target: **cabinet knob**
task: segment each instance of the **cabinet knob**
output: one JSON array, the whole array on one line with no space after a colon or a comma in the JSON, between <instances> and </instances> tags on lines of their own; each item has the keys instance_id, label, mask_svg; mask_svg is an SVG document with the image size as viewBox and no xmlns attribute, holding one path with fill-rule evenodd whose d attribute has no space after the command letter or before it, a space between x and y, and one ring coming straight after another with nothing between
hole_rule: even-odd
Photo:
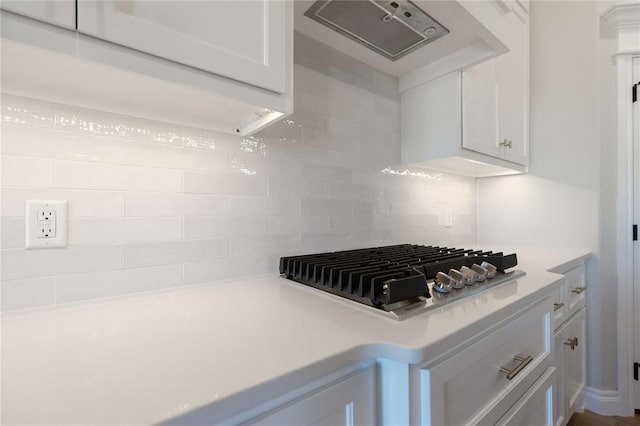
<instances>
[{"instance_id":1,"label":"cabinet knob","mask_svg":"<svg viewBox=\"0 0 640 426\"><path fill-rule=\"evenodd\" d=\"M579 338L575 337L567 339L564 343L563 341L564 345L570 346L570 349L573 350L578 346L578 339Z\"/></svg>"},{"instance_id":2,"label":"cabinet knob","mask_svg":"<svg viewBox=\"0 0 640 426\"><path fill-rule=\"evenodd\" d=\"M554 312L557 311L563 307L564 307L564 303L555 303L553 304L554 310Z\"/></svg>"},{"instance_id":3,"label":"cabinet knob","mask_svg":"<svg viewBox=\"0 0 640 426\"><path fill-rule=\"evenodd\" d=\"M586 290L586 288L584 287L576 287L571 289L571 292L576 294L580 294Z\"/></svg>"}]
</instances>

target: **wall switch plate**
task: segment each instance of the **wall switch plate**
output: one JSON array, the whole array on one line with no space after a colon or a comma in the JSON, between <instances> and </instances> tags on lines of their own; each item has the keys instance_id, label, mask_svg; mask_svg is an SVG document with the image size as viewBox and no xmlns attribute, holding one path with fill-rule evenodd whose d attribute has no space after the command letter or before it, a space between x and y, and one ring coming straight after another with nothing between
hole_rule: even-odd
<instances>
[{"instance_id":1,"label":"wall switch plate","mask_svg":"<svg viewBox=\"0 0 640 426\"><path fill-rule=\"evenodd\" d=\"M452 227L453 227L453 209L449 207L448 206L445 210L445 227L449 228Z\"/></svg>"},{"instance_id":2,"label":"wall switch plate","mask_svg":"<svg viewBox=\"0 0 640 426\"><path fill-rule=\"evenodd\" d=\"M67 246L67 201L57 200L42 201L38 200L28 200L26 203L26 213L25 228L26 236L25 240L27 249L50 248L59 248Z\"/></svg>"}]
</instances>

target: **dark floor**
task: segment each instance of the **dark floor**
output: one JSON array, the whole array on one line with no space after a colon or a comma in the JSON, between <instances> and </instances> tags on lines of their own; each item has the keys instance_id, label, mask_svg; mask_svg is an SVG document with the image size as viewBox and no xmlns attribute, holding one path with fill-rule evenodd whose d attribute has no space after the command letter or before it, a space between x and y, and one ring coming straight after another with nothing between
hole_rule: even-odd
<instances>
[{"instance_id":1,"label":"dark floor","mask_svg":"<svg viewBox=\"0 0 640 426\"><path fill-rule=\"evenodd\" d=\"M636 411L635 417L607 417L596 414L586 410L582 413L576 413L572 416L566 426L617 426L640 425L640 412Z\"/></svg>"}]
</instances>

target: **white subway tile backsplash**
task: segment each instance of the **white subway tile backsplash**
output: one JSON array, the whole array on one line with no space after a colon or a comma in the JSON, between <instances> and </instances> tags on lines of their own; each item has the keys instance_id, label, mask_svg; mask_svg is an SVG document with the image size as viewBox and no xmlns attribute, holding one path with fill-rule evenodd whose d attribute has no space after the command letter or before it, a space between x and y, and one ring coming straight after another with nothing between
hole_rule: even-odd
<instances>
[{"instance_id":1,"label":"white subway tile backsplash","mask_svg":"<svg viewBox=\"0 0 640 426\"><path fill-rule=\"evenodd\" d=\"M229 215L248 216L260 215L264 216L281 215L300 215L300 198L276 197L253 197L229 196Z\"/></svg>"},{"instance_id":2,"label":"white subway tile backsplash","mask_svg":"<svg viewBox=\"0 0 640 426\"><path fill-rule=\"evenodd\" d=\"M164 241L182 240L183 226L182 217L153 217L147 218L141 217L117 218L70 218L68 226L68 237L69 245L106 244Z\"/></svg>"},{"instance_id":3,"label":"white subway tile backsplash","mask_svg":"<svg viewBox=\"0 0 640 426\"><path fill-rule=\"evenodd\" d=\"M0 221L1 233L0 237L2 249L9 248L25 248L25 218L1 218Z\"/></svg>"},{"instance_id":4,"label":"white subway tile backsplash","mask_svg":"<svg viewBox=\"0 0 640 426\"><path fill-rule=\"evenodd\" d=\"M144 266L163 265L202 261L228 257L228 248L229 244L227 239L204 239L202 240L194 240L161 242L138 244L131 244L127 245L126 256L126 262L127 268L132 268Z\"/></svg>"},{"instance_id":5,"label":"white subway tile backsplash","mask_svg":"<svg viewBox=\"0 0 640 426\"><path fill-rule=\"evenodd\" d=\"M127 164L188 170L219 172L223 172L228 170L229 157L227 152L204 151L202 150L138 142L127 141L126 146L126 160Z\"/></svg>"},{"instance_id":6,"label":"white subway tile backsplash","mask_svg":"<svg viewBox=\"0 0 640 426\"><path fill-rule=\"evenodd\" d=\"M56 303L64 303L96 298L115 296L125 294L159 289L176 286L183 284L182 265L169 265L152 267L83 274L56 277Z\"/></svg>"},{"instance_id":7,"label":"white subway tile backsplash","mask_svg":"<svg viewBox=\"0 0 640 426\"><path fill-rule=\"evenodd\" d=\"M124 146L125 142L111 138L99 137L64 131L57 131L52 129L13 125L3 125L0 131L2 138L1 151L3 155L13 155L68 160L99 162L122 163L124 160L125 150Z\"/></svg>"},{"instance_id":8,"label":"white subway tile backsplash","mask_svg":"<svg viewBox=\"0 0 640 426\"><path fill-rule=\"evenodd\" d=\"M307 253L342 250L358 247L353 245L351 235L346 232L341 233L301 233L301 246L302 252Z\"/></svg>"},{"instance_id":9,"label":"white subway tile backsplash","mask_svg":"<svg viewBox=\"0 0 640 426\"><path fill-rule=\"evenodd\" d=\"M328 216L333 215L349 215L353 214L354 208L354 202L348 200L328 199L306 198L301 199L301 211L303 216L313 216L324 215Z\"/></svg>"},{"instance_id":10,"label":"white subway tile backsplash","mask_svg":"<svg viewBox=\"0 0 640 426\"><path fill-rule=\"evenodd\" d=\"M293 255L300 251L300 233L289 233L287 234L265 235L237 236L233 236L229 238L229 257L260 256L280 253L283 255Z\"/></svg>"},{"instance_id":11,"label":"white subway tile backsplash","mask_svg":"<svg viewBox=\"0 0 640 426\"><path fill-rule=\"evenodd\" d=\"M236 172L211 174L184 172L184 193L220 194L247 195L267 195L267 178L253 175L247 175Z\"/></svg>"},{"instance_id":12,"label":"white subway tile backsplash","mask_svg":"<svg viewBox=\"0 0 640 426\"><path fill-rule=\"evenodd\" d=\"M42 306L51 305L55 303L55 277L43 277L39 278L9 281L4 281L0 284L1 290L0 301L1 299L1 310L4 311L31 308Z\"/></svg>"},{"instance_id":13,"label":"white subway tile backsplash","mask_svg":"<svg viewBox=\"0 0 640 426\"><path fill-rule=\"evenodd\" d=\"M125 196L123 192L84 190L49 189L41 188L19 188L2 186L2 193L1 216L25 217L25 200L68 200L68 217L81 217L94 216L106 217L123 216L125 209Z\"/></svg>"},{"instance_id":14,"label":"white subway tile backsplash","mask_svg":"<svg viewBox=\"0 0 640 426\"><path fill-rule=\"evenodd\" d=\"M184 222L184 229L185 239L226 238L230 236L263 234L267 234L267 216L195 216L193 217L185 217Z\"/></svg>"},{"instance_id":15,"label":"white subway tile backsplash","mask_svg":"<svg viewBox=\"0 0 640 426\"><path fill-rule=\"evenodd\" d=\"M272 197L310 197L319 198L326 197L328 193L328 184L302 178L300 179L296 179L270 178L268 185L268 195Z\"/></svg>"},{"instance_id":16,"label":"white subway tile backsplash","mask_svg":"<svg viewBox=\"0 0 640 426\"><path fill-rule=\"evenodd\" d=\"M88 217L84 218L71 218L68 222L68 243L70 246L83 245L111 244L121 244L125 242L125 229L124 227L125 219L122 217L117 218Z\"/></svg>"},{"instance_id":17,"label":"white subway tile backsplash","mask_svg":"<svg viewBox=\"0 0 640 426\"><path fill-rule=\"evenodd\" d=\"M64 249L37 250L9 249L3 249L1 262L2 266L1 277L2 281L65 274L122 269L125 265L125 249L123 245L102 245L98 246L71 246Z\"/></svg>"},{"instance_id":18,"label":"white subway tile backsplash","mask_svg":"<svg viewBox=\"0 0 640 426\"><path fill-rule=\"evenodd\" d=\"M259 256L252 257L232 258L205 262L187 263L184 266L184 284L186 285L237 278L238 271L242 271L244 276L257 275L266 273L272 269L267 257Z\"/></svg>"},{"instance_id":19,"label":"white subway tile backsplash","mask_svg":"<svg viewBox=\"0 0 640 426\"><path fill-rule=\"evenodd\" d=\"M172 193L160 193L126 192L126 216L142 216L146 217L161 216L191 216L224 215L229 212L229 200L227 196L215 195L188 194Z\"/></svg>"},{"instance_id":20,"label":"white subway tile backsplash","mask_svg":"<svg viewBox=\"0 0 640 426\"><path fill-rule=\"evenodd\" d=\"M181 217L128 217L125 218L123 227L125 235L125 240L127 243L182 240L183 234L183 221Z\"/></svg>"},{"instance_id":21,"label":"white subway tile backsplash","mask_svg":"<svg viewBox=\"0 0 640 426\"><path fill-rule=\"evenodd\" d=\"M182 145L182 128L178 125L142 119L99 111L60 105L54 105L55 116L54 125L56 129L73 131L98 136L116 137L124 139L176 145Z\"/></svg>"},{"instance_id":22,"label":"white subway tile backsplash","mask_svg":"<svg viewBox=\"0 0 640 426\"><path fill-rule=\"evenodd\" d=\"M53 127L53 107L50 103L43 101L27 98L18 97L3 93L0 104L2 115L2 122L20 125L36 126L41 127Z\"/></svg>"},{"instance_id":23,"label":"white subway tile backsplash","mask_svg":"<svg viewBox=\"0 0 640 426\"><path fill-rule=\"evenodd\" d=\"M296 42L296 60L315 66L315 71L295 65L295 114L249 138L213 131L10 96L3 97L2 156L2 310L20 309L265 273L276 273L280 256L406 242L451 245L475 240L476 220L475 180L400 166L399 103L396 80L304 37ZM69 247L58 250L24 250L25 202L32 199L69 200ZM454 209L454 228L445 228L441 222L445 206Z\"/></svg>"},{"instance_id":24,"label":"white subway tile backsplash","mask_svg":"<svg viewBox=\"0 0 640 426\"><path fill-rule=\"evenodd\" d=\"M217 132L212 130L184 127L183 130L183 146L191 148L196 148L202 150L229 152L235 152L243 137Z\"/></svg>"},{"instance_id":25,"label":"white subway tile backsplash","mask_svg":"<svg viewBox=\"0 0 640 426\"><path fill-rule=\"evenodd\" d=\"M49 187L53 184L53 161L49 159L22 157L3 155L1 163L1 180L3 185L12 186Z\"/></svg>"},{"instance_id":26,"label":"white subway tile backsplash","mask_svg":"<svg viewBox=\"0 0 640 426\"><path fill-rule=\"evenodd\" d=\"M55 166L55 183L57 187L68 188L116 190L175 192L182 191L182 172L179 170L131 166L109 165L93 163L56 161Z\"/></svg>"},{"instance_id":27,"label":"white subway tile backsplash","mask_svg":"<svg viewBox=\"0 0 640 426\"><path fill-rule=\"evenodd\" d=\"M322 232L327 232L329 227L329 218L326 216L270 216L268 226L270 234L285 234L294 232L299 233Z\"/></svg>"}]
</instances>

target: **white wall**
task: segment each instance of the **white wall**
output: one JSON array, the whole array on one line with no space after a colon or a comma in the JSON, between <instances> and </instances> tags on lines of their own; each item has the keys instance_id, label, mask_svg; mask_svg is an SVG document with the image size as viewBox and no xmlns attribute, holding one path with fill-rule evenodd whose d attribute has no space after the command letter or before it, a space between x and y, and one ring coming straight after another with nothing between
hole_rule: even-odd
<instances>
[{"instance_id":1,"label":"white wall","mask_svg":"<svg viewBox=\"0 0 640 426\"><path fill-rule=\"evenodd\" d=\"M2 272L2 306L3 310L27 308L230 278L234 276L276 272L278 256L385 244L415 242L451 245L476 239L475 180L436 173L400 175L397 80L303 37L296 38L295 114L255 137L246 138L176 125L4 95L2 99ZM29 199L69 199L69 247L61 250L24 250L24 202ZM454 208L456 227L445 229L441 220L445 204Z\"/></svg>"},{"instance_id":2,"label":"white wall","mask_svg":"<svg viewBox=\"0 0 640 426\"><path fill-rule=\"evenodd\" d=\"M498 243L583 248L591 250L595 255L589 265L588 316L588 385L600 390L615 390L617 386L616 345L616 292L614 234L615 226L615 140L612 126L614 71L611 55L613 47L611 40L601 38L599 31L599 14L608 5L604 2L574 1L538 1L531 4L531 167L528 175L478 180L479 214L479 241L484 244Z\"/></svg>"}]
</instances>

